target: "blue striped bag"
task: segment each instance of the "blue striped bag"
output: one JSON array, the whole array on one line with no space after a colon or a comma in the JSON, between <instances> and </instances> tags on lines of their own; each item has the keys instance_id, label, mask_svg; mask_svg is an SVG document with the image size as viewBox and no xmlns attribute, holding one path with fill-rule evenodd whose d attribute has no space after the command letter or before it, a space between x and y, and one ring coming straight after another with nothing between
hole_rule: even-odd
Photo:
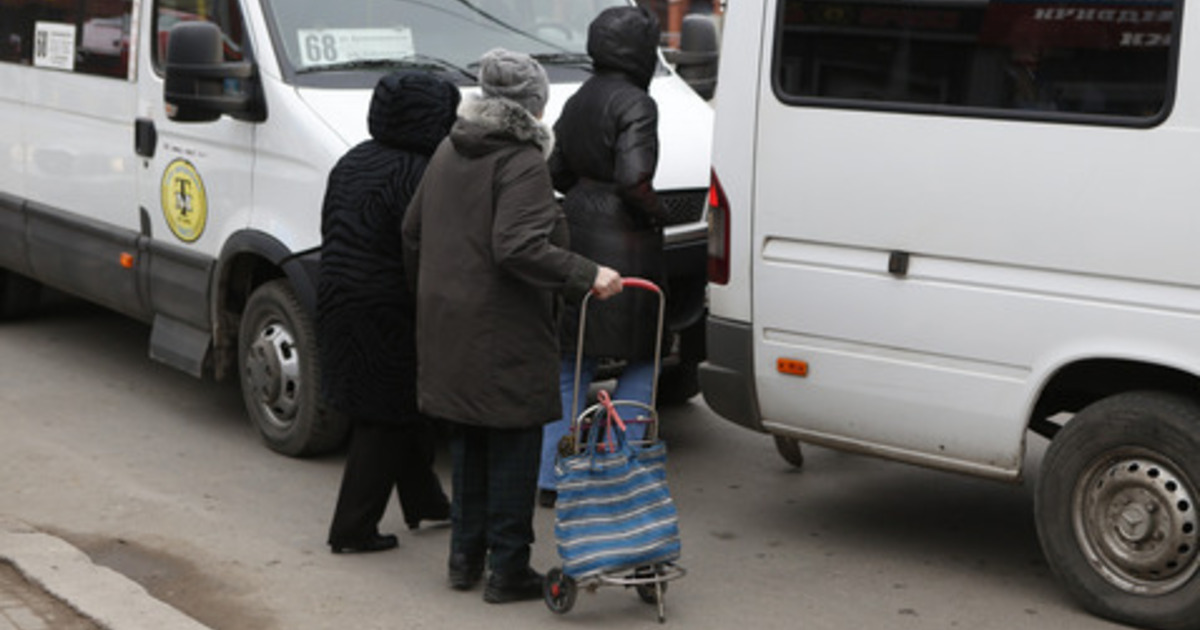
<instances>
[{"instance_id":1,"label":"blue striped bag","mask_svg":"<svg viewBox=\"0 0 1200 630\"><path fill-rule=\"evenodd\" d=\"M681 555L677 511L668 491L665 472L666 449L662 441L646 446L628 444L622 423L600 418L589 429L585 448L576 454L560 458L556 465L557 492L555 533L564 573L577 580L602 573L622 571L676 560ZM597 434L602 426L606 429L612 446L606 449L597 444Z\"/></svg>"}]
</instances>

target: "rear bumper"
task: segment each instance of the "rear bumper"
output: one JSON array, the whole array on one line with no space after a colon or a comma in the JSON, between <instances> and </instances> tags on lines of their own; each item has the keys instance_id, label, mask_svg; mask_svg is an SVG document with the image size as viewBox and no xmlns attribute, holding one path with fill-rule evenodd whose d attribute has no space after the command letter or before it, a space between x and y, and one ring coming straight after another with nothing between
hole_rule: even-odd
<instances>
[{"instance_id":1,"label":"rear bumper","mask_svg":"<svg viewBox=\"0 0 1200 630\"><path fill-rule=\"evenodd\" d=\"M706 402L712 410L734 423L759 432L766 432L763 426L755 388L752 326L747 323L710 316L707 321L707 359L699 367L700 386Z\"/></svg>"}]
</instances>

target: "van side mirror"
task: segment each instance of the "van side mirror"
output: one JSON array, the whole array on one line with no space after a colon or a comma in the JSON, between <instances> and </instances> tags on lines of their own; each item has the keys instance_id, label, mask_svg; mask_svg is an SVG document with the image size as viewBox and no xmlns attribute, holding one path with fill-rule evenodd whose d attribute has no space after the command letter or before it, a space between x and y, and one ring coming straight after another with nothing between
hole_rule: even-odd
<instances>
[{"instance_id":1,"label":"van side mirror","mask_svg":"<svg viewBox=\"0 0 1200 630\"><path fill-rule=\"evenodd\" d=\"M224 113L241 120L258 121L265 120L265 108L259 87L255 64L248 61L224 62L222 33L214 23L200 21L188 21L176 24L169 32L165 68L164 99L168 106L168 117L178 122L204 122L216 120Z\"/></svg>"},{"instance_id":2,"label":"van side mirror","mask_svg":"<svg viewBox=\"0 0 1200 630\"><path fill-rule=\"evenodd\" d=\"M680 50L673 55L677 73L699 94L707 100L712 98L716 88L719 51L719 39L715 21L711 16L699 14L689 14L683 18L680 34Z\"/></svg>"}]
</instances>

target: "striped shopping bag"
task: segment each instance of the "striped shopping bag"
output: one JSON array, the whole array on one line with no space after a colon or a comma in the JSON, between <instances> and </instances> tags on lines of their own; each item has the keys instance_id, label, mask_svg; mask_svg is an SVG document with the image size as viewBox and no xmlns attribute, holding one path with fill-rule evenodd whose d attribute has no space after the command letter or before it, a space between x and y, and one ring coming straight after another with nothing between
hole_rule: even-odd
<instances>
[{"instance_id":1,"label":"striped shopping bag","mask_svg":"<svg viewBox=\"0 0 1200 630\"><path fill-rule=\"evenodd\" d=\"M556 465L557 491L555 535L564 573L575 579L674 561L679 558L681 548L676 508L668 490L665 473L666 447L661 441L645 446L629 444L625 437L624 425L613 414L614 421L599 418L589 429L585 447L576 454L560 458ZM597 444L597 436L602 426L607 433L609 445Z\"/></svg>"}]
</instances>

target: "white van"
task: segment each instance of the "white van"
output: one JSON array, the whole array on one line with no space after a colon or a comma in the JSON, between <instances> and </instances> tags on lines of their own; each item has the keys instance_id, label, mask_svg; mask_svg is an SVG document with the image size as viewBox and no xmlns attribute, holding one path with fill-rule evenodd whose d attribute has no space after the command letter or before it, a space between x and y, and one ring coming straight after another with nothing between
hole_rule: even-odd
<instances>
[{"instance_id":1,"label":"white van","mask_svg":"<svg viewBox=\"0 0 1200 630\"><path fill-rule=\"evenodd\" d=\"M1011 482L1020 481L1030 432L1052 439L1038 470L1034 513L1048 563L1083 606L1100 615L1147 628L1200 628L1200 212L1200 45L1200 18L1172 0L735 0L725 15L715 119L710 217L710 303L708 359L701 369L701 386L710 407L734 422L774 436L782 455L799 465L803 442Z\"/></svg>"},{"instance_id":2,"label":"white van","mask_svg":"<svg viewBox=\"0 0 1200 630\"><path fill-rule=\"evenodd\" d=\"M456 2L381 2L374 0L84 0L38 2L0 0L0 318L29 313L43 283L151 323L150 356L197 376L239 377L250 416L271 448L290 455L317 453L335 447L346 433L345 421L320 405L313 322L321 206L328 170L346 150L367 137L366 113L373 86L383 73L407 68L444 74L467 91L476 89L471 64L493 46L529 52L544 63L552 80L549 120L591 69L585 50L587 25L599 10L628 0L464 0ZM674 330L704 329L705 194L708 183L712 109L664 64L650 88L660 107L661 164L655 182L672 217L667 233ZM700 357L683 351L693 369Z\"/></svg>"}]
</instances>

